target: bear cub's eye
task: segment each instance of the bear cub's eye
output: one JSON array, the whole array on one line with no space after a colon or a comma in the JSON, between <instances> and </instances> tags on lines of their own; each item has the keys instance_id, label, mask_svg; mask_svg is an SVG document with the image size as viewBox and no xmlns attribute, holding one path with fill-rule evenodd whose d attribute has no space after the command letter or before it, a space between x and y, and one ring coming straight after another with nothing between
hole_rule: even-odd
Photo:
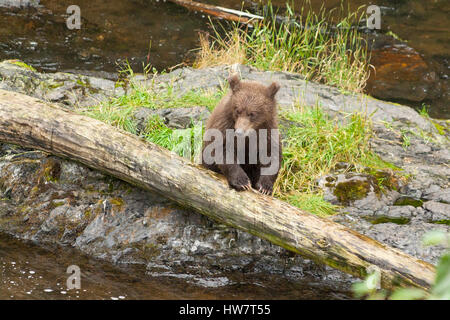
<instances>
[{"instance_id":1,"label":"bear cub's eye","mask_svg":"<svg viewBox=\"0 0 450 320\"><path fill-rule=\"evenodd\" d=\"M250 112L249 115L250 118L256 118L257 115L256 112Z\"/></svg>"}]
</instances>

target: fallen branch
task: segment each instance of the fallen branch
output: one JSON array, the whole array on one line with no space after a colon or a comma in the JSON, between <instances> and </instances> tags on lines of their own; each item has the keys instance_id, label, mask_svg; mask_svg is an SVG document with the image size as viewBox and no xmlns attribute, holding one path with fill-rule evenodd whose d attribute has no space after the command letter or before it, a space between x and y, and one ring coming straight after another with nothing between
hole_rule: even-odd
<instances>
[{"instance_id":1,"label":"fallen branch","mask_svg":"<svg viewBox=\"0 0 450 320\"><path fill-rule=\"evenodd\" d=\"M166 0L168 1L184 7L192 11L196 11L204 13L208 15L228 20L242 23L247 24L252 20L262 20L263 17L256 15L237 10L225 8L218 6L210 5L197 2L189 0Z\"/></svg>"},{"instance_id":2,"label":"fallen branch","mask_svg":"<svg viewBox=\"0 0 450 320\"><path fill-rule=\"evenodd\" d=\"M386 288L392 287L393 283L428 288L433 280L435 268L429 264L358 233L344 226L302 211L284 202L252 191L238 192L231 190L221 176L204 169L173 153L154 144L146 142L133 135L119 130L97 120L68 111L61 108L21 94L0 90L0 141L42 150L63 157L78 161L92 168L97 169L145 189L155 191L183 206L189 207L221 223L243 230L317 262L322 263L359 277L366 276L367 268L375 266L381 273L381 285Z\"/></svg>"}]
</instances>

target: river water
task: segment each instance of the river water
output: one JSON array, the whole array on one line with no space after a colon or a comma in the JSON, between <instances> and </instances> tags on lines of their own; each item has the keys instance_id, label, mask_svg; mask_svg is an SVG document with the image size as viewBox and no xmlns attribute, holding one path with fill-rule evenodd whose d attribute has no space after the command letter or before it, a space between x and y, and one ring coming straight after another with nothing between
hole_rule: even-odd
<instances>
[{"instance_id":1,"label":"river water","mask_svg":"<svg viewBox=\"0 0 450 320\"><path fill-rule=\"evenodd\" d=\"M72 71L98 75L102 77L113 78L117 76L118 63L125 60L129 61L134 70L141 71L142 65L150 63L159 71L181 64L193 61L194 49L198 47L198 32L210 30L208 18L200 13L195 13L169 2L154 0L113 0L109 1L89 0L0 0L0 59L17 58L22 60L41 71ZM414 88L427 91L427 99L416 98L406 101L389 97L387 99L420 108L424 103L428 105L432 116L438 118L450 118L450 40L450 0L435 0L431 1L415 0L390 1L385 0L350 0L352 10L369 3L378 5L382 10L381 28L385 31L390 31L400 38L407 41L407 45L417 50L425 60L431 70L416 75L420 78L410 85L409 79L400 79L398 85L402 98L414 96ZM73 4L77 4L81 8L82 26L81 30L69 30L65 25L66 9ZM240 10L243 2L247 9L255 2L236 0L201 0L204 2ZM323 5L327 9L339 8L341 0L311 0L314 9L318 9ZM1 5L10 2L35 4L27 7L6 7ZM406 78L414 77L417 65L413 64L410 68L411 72L405 75ZM274 5L283 6L285 0L273 0ZM388 74L385 81L389 82L393 79ZM421 81L427 84L423 90L420 85Z\"/></svg>"},{"instance_id":2,"label":"river water","mask_svg":"<svg viewBox=\"0 0 450 320\"><path fill-rule=\"evenodd\" d=\"M115 266L103 261L90 258L71 248L55 246L43 248L28 242L19 241L8 236L0 234L0 299L111 299L115 300L128 299L347 299L351 298L351 294L347 291L337 288L334 284L306 278L294 280L280 275L254 274L245 275L241 273L235 273L225 274L213 279L202 279L188 274L156 275L147 275L143 267L135 266ZM75 263L81 269L81 288L68 290L67 285L68 274L66 269Z\"/></svg>"}]
</instances>

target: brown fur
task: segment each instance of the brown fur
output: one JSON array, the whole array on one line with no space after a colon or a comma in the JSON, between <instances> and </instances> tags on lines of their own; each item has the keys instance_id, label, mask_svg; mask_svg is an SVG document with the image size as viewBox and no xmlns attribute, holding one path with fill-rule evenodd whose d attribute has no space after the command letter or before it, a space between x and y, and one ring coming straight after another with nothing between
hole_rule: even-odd
<instances>
[{"instance_id":1,"label":"brown fur","mask_svg":"<svg viewBox=\"0 0 450 320\"><path fill-rule=\"evenodd\" d=\"M235 75L228 79L231 89L229 93L223 97L211 115L206 125L206 130L214 128L220 130L225 138L225 130L230 129L235 129L237 133L246 134L248 129L254 129L257 133L261 129L278 129L275 95L279 89L279 85L274 82L268 87L257 82L242 81ZM238 164L236 160L236 150L234 150L235 164L215 164L209 165L203 162L204 166L214 171L221 173L225 175L231 187L237 190L244 190L252 187L266 194L272 194L273 186L278 174L270 175L260 175L260 171L263 166L259 160L259 156L256 164L248 164L248 156L249 150L255 150L259 144L253 145L249 145L249 141L247 136L245 145L246 155L246 164ZM277 141L279 148L278 160L281 165L281 142ZM270 132L266 141L270 155ZM204 148L212 142L205 141ZM224 156L226 152L224 149Z\"/></svg>"}]
</instances>

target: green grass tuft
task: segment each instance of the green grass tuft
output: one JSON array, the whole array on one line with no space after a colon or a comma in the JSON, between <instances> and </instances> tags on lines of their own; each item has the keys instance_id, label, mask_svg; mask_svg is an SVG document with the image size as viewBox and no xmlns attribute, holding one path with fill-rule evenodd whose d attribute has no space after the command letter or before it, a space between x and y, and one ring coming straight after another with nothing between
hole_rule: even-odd
<instances>
[{"instance_id":1,"label":"green grass tuft","mask_svg":"<svg viewBox=\"0 0 450 320\"><path fill-rule=\"evenodd\" d=\"M203 106L211 110L218 104L224 93L223 91L218 91L192 90L181 96L174 93L173 87L169 86L163 90L155 90L154 87L148 87L143 85L138 82L131 80L128 84L128 89L126 94L119 97L113 97L96 105L85 107L79 107L78 112L99 120L126 131L134 134L138 134L137 126L134 117L135 112L142 107L153 109L176 108L184 108L198 106ZM175 130L166 126L163 120L160 117L156 116L149 119L143 132L139 132L139 135L148 141L159 145L175 152L181 156L188 157L193 160L198 151L198 143L191 143L200 128L194 125L184 130ZM188 140L195 148L191 150L186 144ZM133 75L132 71L127 71L130 77Z\"/></svg>"},{"instance_id":2,"label":"green grass tuft","mask_svg":"<svg viewBox=\"0 0 450 320\"><path fill-rule=\"evenodd\" d=\"M290 193L282 195L276 195L276 197L289 203L294 206L299 208L307 212L312 213L319 216L324 217L332 215L336 213L339 207L330 203L330 202L325 201L321 192L311 193L313 192L306 192L294 191Z\"/></svg>"},{"instance_id":3,"label":"green grass tuft","mask_svg":"<svg viewBox=\"0 0 450 320\"><path fill-rule=\"evenodd\" d=\"M13 59L15 60L8 60L6 61L10 63L26 69L31 71L36 72L36 69L30 65L29 65L22 61Z\"/></svg>"},{"instance_id":4,"label":"green grass tuft","mask_svg":"<svg viewBox=\"0 0 450 320\"><path fill-rule=\"evenodd\" d=\"M301 208L320 215L334 213L337 207L325 202L316 183L317 179L333 171L338 162L345 162L351 164L356 168L362 171L366 167L377 169L394 169L395 167L379 158L370 148L369 141L372 134L370 121L361 114L350 115L343 121L329 119L319 106L312 107L296 106L291 111L280 114L281 118L290 122L288 126L280 126L283 136L283 163L274 190L275 196Z\"/></svg>"},{"instance_id":5,"label":"green grass tuft","mask_svg":"<svg viewBox=\"0 0 450 320\"><path fill-rule=\"evenodd\" d=\"M204 106L211 110L213 109L220 100L224 92L201 91L196 91L192 90L181 96L174 94L173 87L169 86L163 90L155 90L153 89L132 81L127 94L122 96L111 99L108 103L110 106L121 107L127 106L131 108L142 107L153 109L176 108L180 108L198 106Z\"/></svg>"},{"instance_id":6,"label":"green grass tuft","mask_svg":"<svg viewBox=\"0 0 450 320\"><path fill-rule=\"evenodd\" d=\"M333 12L326 12L323 7L317 14L312 10L307 0L300 9L301 19L297 17L292 5L286 4L287 8L280 22L279 15L273 8L269 1L263 21L253 21L253 27L241 28L240 24L233 24L231 29L211 22L214 30L214 35L210 37L200 34L200 47L194 67L200 68L218 65L238 63L252 65L263 70L287 71L303 74L306 79L324 83L337 87L346 92L361 92L369 75L369 68L368 63L369 57L366 45L362 35L355 26L359 24L364 15L362 7L354 12L341 8L343 16L337 21L333 21L332 16Z\"/></svg>"}]
</instances>

